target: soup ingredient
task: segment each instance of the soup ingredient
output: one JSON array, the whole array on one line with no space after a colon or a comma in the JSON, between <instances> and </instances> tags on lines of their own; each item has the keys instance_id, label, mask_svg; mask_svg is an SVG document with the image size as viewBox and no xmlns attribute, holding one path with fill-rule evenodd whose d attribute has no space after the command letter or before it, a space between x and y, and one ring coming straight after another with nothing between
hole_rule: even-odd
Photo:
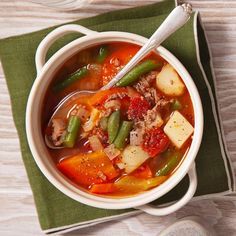
<instances>
[{"instance_id":1,"label":"soup ingredient","mask_svg":"<svg viewBox=\"0 0 236 236\"><path fill-rule=\"evenodd\" d=\"M120 124L120 110L116 110L118 111L114 111L110 116L108 120L108 134L109 142L112 143L113 143L118 133L119 128Z\"/></svg>"},{"instance_id":2,"label":"soup ingredient","mask_svg":"<svg viewBox=\"0 0 236 236\"><path fill-rule=\"evenodd\" d=\"M98 119L100 115L100 114L99 110L98 110L94 108L93 108L91 112L90 117L88 121L84 123L83 127L82 125L84 131L87 132L92 130L95 126Z\"/></svg>"},{"instance_id":3,"label":"soup ingredient","mask_svg":"<svg viewBox=\"0 0 236 236\"><path fill-rule=\"evenodd\" d=\"M102 194L107 193L111 193L116 191L116 187L115 187L114 183L106 183L104 184L93 184L89 190L92 193Z\"/></svg>"},{"instance_id":4,"label":"soup ingredient","mask_svg":"<svg viewBox=\"0 0 236 236\"><path fill-rule=\"evenodd\" d=\"M117 147L119 149L123 149L125 145L126 141L126 140L128 137L133 126L133 122L131 121L123 121L121 124L121 125L116 138L115 139L114 143L115 147Z\"/></svg>"},{"instance_id":5,"label":"soup ingredient","mask_svg":"<svg viewBox=\"0 0 236 236\"><path fill-rule=\"evenodd\" d=\"M194 130L194 129L190 123L188 121L180 112L176 111L174 111L166 125L165 124L164 131L167 136L168 136L171 141L177 148L181 148L183 145L192 134Z\"/></svg>"},{"instance_id":6,"label":"soup ingredient","mask_svg":"<svg viewBox=\"0 0 236 236\"><path fill-rule=\"evenodd\" d=\"M110 160L112 160L118 156L119 156L121 152L116 148L115 148L114 144L111 144L105 148L104 151Z\"/></svg>"},{"instance_id":7,"label":"soup ingredient","mask_svg":"<svg viewBox=\"0 0 236 236\"><path fill-rule=\"evenodd\" d=\"M113 99L117 97L123 97L127 95L127 89L125 88L119 88L115 87L108 90L102 90L93 95L89 100L89 104L92 106L100 106L104 105L104 104L108 99L112 97Z\"/></svg>"},{"instance_id":8,"label":"soup ingredient","mask_svg":"<svg viewBox=\"0 0 236 236\"><path fill-rule=\"evenodd\" d=\"M103 151L97 151L91 153L83 154L81 153L77 155L63 160L57 165L60 171L65 174L68 178L74 181L78 184L82 184L84 186L88 186L94 183L102 183L106 181L104 177L105 175L107 180L111 180L119 175L118 171L116 171L111 162Z\"/></svg>"},{"instance_id":9,"label":"soup ingredient","mask_svg":"<svg viewBox=\"0 0 236 236\"><path fill-rule=\"evenodd\" d=\"M138 168L132 173L132 176L134 176L138 178L149 178L153 177L153 174L151 169L147 163L145 163Z\"/></svg>"},{"instance_id":10,"label":"soup ingredient","mask_svg":"<svg viewBox=\"0 0 236 236\"><path fill-rule=\"evenodd\" d=\"M164 182L167 178L166 176L160 176L152 178L145 179L139 178L132 176L126 176L122 178L119 181L115 182L115 186L122 192L128 192L135 193L139 192L144 191L157 186Z\"/></svg>"},{"instance_id":11,"label":"soup ingredient","mask_svg":"<svg viewBox=\"0 0 236 236\"><path fill-rule=\"evenodd\" d=\"M100 141L97 135L93 135L88 138L88 139L91 147L93 151L98 151L103 150L103 146Z\"/></svg>"},{"instance_id":12,"label":"soup ingredient","mask_svg":"<svg viewBox=\"0 0 236 236\"><path fill-rule=\"evenodd\" d=\"M147 112L150 108L150 106L148 102L141 96L139 97L135 97L130 99L130 104L128 110L128 118L132 120L138 120L143 119L143 116L146 115Z\"/></svg>"},{"instance_id":13,"label":"soup ingredient","mask_svg":"<svg viewBox=\"0 0 236 236\"><path fill-rule=\"evenodd\" d=\"M100 121L100 126L105 132L107 130L108 126L108 117L102 117Z\"/></svg>"},{"instance_id":14,"label":"soup ingredient","mask_svg":"<svg viewBox=\"0 0 236 236\"><path fill-rule=\"evenodd\" d=\"M175 99L174 100L171 104L171 109L174 110L181 110L183 107L179 100Z\"/></svg>"},{"instance_id":15,"label":"soup ingredient","mask_svg":"<svg viewBox=\"0 0 236 236\"><path fill-rule=\"evenodd\" d=\"M159 72L157 71L152 71L140 77L140 79L134 84L134 88L141 94L143 95L145 99L149 102L150 105L155 105L158 100L160 99L158 93L157 95L157 91L155 87L153 87L153 83L156 79L156 77Z\"/></svg>"},{"instance_id":16,"label":"soup ingredient","mask_svg":"<svg viewBox=\"0 0 236 236\"><path fill-rule=\"evenodd\" d=\"M52 118L52 136L51 134L52 141L55 146L60 146L63 142L63 138L66 132L66 124L63 120L58 118L54 118L53 120Z\"/></svg>"},{"instance_id":17,"label":"soup ingredient","mask_svg":"<svg viewBox=\"0 0 236 236\"><path fill-rule=\"evenodd\" d=\"M75 109L72 110L70 114L71 115L73 115L79 117L82 122L85 122L88 118L90 114L89 112L84 105L83 105L80 104L76 105Z\"/></svg>"},{"instance_id":18,"label":"soup ingredient","mask_svg":"<svg viewBox=\"0 0 236 236\"><path fill-rule=\"evenodd\" d=\"M116 85L120 87L128 86L128 85L132 84L138 80L140 76L149 72L153 70L161 67L162 65L162 63L154 60L149 59L136 66L120 80Z\"/></svg>"},{"instance_id":19,"label":"soup ingredient","mask_svg":"<svg viewBox=\"0 0 236 236\"><path fill-rule=\"evenodd\" d=\"M106 58L108 54L108 50L107 46L102 46L99 50L98 55L96 59L97 62L99 63L103 63Z\"/></svg>"},{"instance_id":20,"label":"soup ingredient","mask_svg":"<svg viewBox=\"0 0 236 236\"><path fill-rule=\"evenodd\" d=\"M165 64L167 65L164 65L160 73L157 75L156 80L156 84L157 88L165 94L171 96L179 96L183 94L185 90L185 86L183 82L181 80L178 74L175 70L170 64Z\"/></svg>"},{"instance_id":21,"label":"soup ingredient","mask_svg":"<svg viewBox=\"0 0 236 236\"><path fill-rule=\"evenodd\" d=\"M63 145L70 148L74 147L75 142L78 135L78 132L80 128L80 122L81 124L79 117L75 116L70 116L67 128L67 131L65 136L63 140Z\"/></svg>"},{"instance_id":22,"label":"soup ingredient","mask_svg":"<svg viewBox=\"0 0 236 236\"><path fill-rule=\"evenodd\" d=\"M121 155L122 155L122 162L124 163L125 167L125 172L128 174L132 172L145 162L149 157L148 153L143 150L140 146L132 146L128 145L124 150Z\"/></svg>"},{"instance_id":23,"label":"soup ingredient","mask_svg":"<svg viewBox=\"0 0 236 236\"><path fill-rule=\"evenodd\" d=\"M147 111L147 113L144 117L145 124L148 129L154 128L156 127L160 127L162 126L164 122L161 116L160 111L160 106L158 106L158 102L152 109Z\"/></svg>"},{"instance_id":24,"label":"soup ingredient","mask_svg":"<svg viewBox=\"0 0 236 236\"><path fill-rule=\"evenodd\" d=\"M147 152L148 153L150 157L154 157L159 154L163 152L168 148L169 144L169 140L161 128L152 128L154 129L147 130L144 135L144 139L142 145L143 150Z\"/></svg>"},{"instance_id":25,"label":"soup ingredient","mask_svg":"<svg viewBox=\"0 0 236 236\"><path fill-rule=\"evenodd\" d=\"M119 99L111 99L113 100L108 100L106 103L105 101L104 108L108 110L109 109L113 110L117 110L121 108L121 103Z\"/></svg>"},{"instance_id":26,"label":"soup ingredient","mask_svg":"<svg viewBox=\"0 0 236 236\"><path fill-rule=\"evenodd\" d=\"M115 192L122 193L128 193L133 194L144 191L157 186L163 183L167 178L166 176L160 176L152 178L145 179L141 178L138 178L134 176L125 176L120 179L114 183L112 185L111 183L105 184L95 184L91 186L90 192L95 193L111 193Z\"/></svg>"},{"instance_id":27,"label":"soup ingredient","mask_svg":"<svg viewBox=\"0 0 236 236\"><path fill-rule=\"evenodd\" d=\"M54 86L53 89L55 92L59 92L67 87L76 81L82 78L88 74L88 70L85 65L84 67L80 68L76 71L70 75L64 80L63 81L59 81L59 83Z\"/></svg>"},{"instance_id":28,"label":"soup ingredient","mask_svg":"<svg viewBox=\"0 0 236 236\"><path fill-rule=\"evenodd\" d=\"M169 159L168 157L168 161L158 170L157 169L156 176L165 176L171 173L176 167L179 162L181 157L180 153L174 153Z\"/></svg>"},{"instance_id":29,"label":"soup ingredient","mask_svg":"<svg viewBox=\"0 0 236 236\"><path fill-rule=\"evenodd\" d=\"M133 146L138 146L142 143L143 139L144 129L140 128L133 130L130 132L130 145Z\"/></svg>"}]
</instances>

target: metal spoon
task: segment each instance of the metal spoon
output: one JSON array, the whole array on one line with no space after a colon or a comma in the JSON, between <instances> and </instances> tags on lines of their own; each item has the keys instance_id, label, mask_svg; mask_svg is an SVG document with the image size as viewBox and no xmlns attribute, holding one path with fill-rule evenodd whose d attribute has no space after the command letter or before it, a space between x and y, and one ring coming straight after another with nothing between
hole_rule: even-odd
<instances>
[{"instance_id":1,"label":"metal spoon","mask_svg":"<svg viewBox=\"0 0 236 236\"><path fill-rule=\"evenodd\" d=\"M136 54L114 78L107 84L99 90L106 90L112 87L132 69L136 66L137 63L141 60L152 50L157 47L166 39L173 33L183 26L189 19L192 12L192 8L190 4L184 4L176 7L172 11L160 26L150 38ZM76 99L83 94L92 95L98 91L90 91L84 90L82 91L76 91L72 93L67 96L58 104L56 109L49 121L48 126L50 126L53 118L59 110L69 102ZM48 147L54 149L59 149L64 147L62 146L55 146L46 134L45 137L45 141Z\"/></svg>"}]
</instances>

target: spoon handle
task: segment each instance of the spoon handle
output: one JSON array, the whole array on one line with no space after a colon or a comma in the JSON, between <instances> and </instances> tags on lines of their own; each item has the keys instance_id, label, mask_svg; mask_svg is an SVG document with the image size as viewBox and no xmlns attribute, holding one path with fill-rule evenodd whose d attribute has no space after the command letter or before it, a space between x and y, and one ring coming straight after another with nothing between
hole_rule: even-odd
<instances>
[{"instance_id":1,"label":"spoon handle","mask_svg":"<svg viewBox=\"0 0 236 236\"><path fill-rule=\"evenodd\" d=\"M151 37L145 44L128 63L109 83L101 88L101 90L105 90L110 88L112 87L124 76L142 59L153 49L157 47L167 38L173 33L184 25L189 19L192 12L192 9L190 4L185 4L178 6L175 8L173 10L164 21Z\"/></svg>"}]
</instances>

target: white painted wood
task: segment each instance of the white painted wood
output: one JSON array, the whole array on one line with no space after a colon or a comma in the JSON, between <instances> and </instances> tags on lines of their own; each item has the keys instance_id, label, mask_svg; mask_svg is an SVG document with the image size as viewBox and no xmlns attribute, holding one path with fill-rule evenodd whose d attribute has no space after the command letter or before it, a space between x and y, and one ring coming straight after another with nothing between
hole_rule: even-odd
<instances>
[{"instance_id":1,"label":"white painted wood","mask_svg":"<svg viewBox=\"0 0 236 236\"><path fill-rule=\"evenodd\" d=\"M35 235L43 235L40 229L32 196L25 170L22 162L18 138L12 117L9 95L7 89L2 69L0 65L0 235L9 236L16 235L20 236ZM216 85L219 97L220 109L220 113L223 120L223 126L227 144L235 169L236 167L236 49L236 1L232 0L223 1L217 0L186 0L185 2L192 3L194 8L200 10L210 44L213 56L213 63L216 75ZM227 201L223 198L216 200L204 200L192 202L182 209L171 215L163 217L154 217L144 213L136 216L79 230L66 234L68 235L99 235L104 236L109 235L157 235L165 226L174 221L185 216L194 215L202 217L205 221L213 226L219 235L236 235L236 197L228 197L231 201ZM54 25L97 14L111 10L120 9L140 5L145 2L140 0L132 1L124 0L120 1L116 0L109 1L105 0L100 0L96 3L83 9L79 9L71 11L64 11L38 5L27 0L0 0L0 38L34 31ZM153 3L158 0L146 0L145 3Z\"/></svg>"}]
</instances>

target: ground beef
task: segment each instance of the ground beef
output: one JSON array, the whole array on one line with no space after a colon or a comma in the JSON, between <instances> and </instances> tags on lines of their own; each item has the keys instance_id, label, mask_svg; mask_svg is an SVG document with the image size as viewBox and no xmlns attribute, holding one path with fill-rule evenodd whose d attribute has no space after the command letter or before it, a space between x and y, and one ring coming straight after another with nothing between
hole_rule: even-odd
<instances>
[{"instance_id":1,"label":"ground beef","mask_svg":"<svg viewBox=\"0 0 236 236\"><path fill-rule=\"evenodd\" d=\"M61 119L57 118L53 119L52 120L52 133L51 137L53 142L55 146L60 146L62 144L64 135L65 135L66 131L66 126L65 122Z\"/></svg>"},{"instance_id":2,"label":"ground beef","mask_svg":"<svg viewBox=\"0 0 236 236\"><path fill-rule=\"evenodd\" d=\"M160 98L160 97L157 93L156 89L151 86L156 78L156 77L159 72L155 71L151 71L151 72L145 75L141 76L140 80L134 85L135 89L145 97L150 104L150 105L154 105Z\"/></svg>"},{"instance_id":3,"label":"ground beef","mask_svg":"<svg viewBox=\"0 0 236 236\"><path fill-rule=\"evenodd\" d=\"M165 109L169 109L170 101L167 100L163 98L162 98L158 100L156 104L152 109L148 110L145 116L144 117L144 121L141 121L135 122L135 130L139 130L139 132L143 131L143 130L159 127L163 124L163 120L162 119L161 114Z\"/></svg>"}]
</instances>

